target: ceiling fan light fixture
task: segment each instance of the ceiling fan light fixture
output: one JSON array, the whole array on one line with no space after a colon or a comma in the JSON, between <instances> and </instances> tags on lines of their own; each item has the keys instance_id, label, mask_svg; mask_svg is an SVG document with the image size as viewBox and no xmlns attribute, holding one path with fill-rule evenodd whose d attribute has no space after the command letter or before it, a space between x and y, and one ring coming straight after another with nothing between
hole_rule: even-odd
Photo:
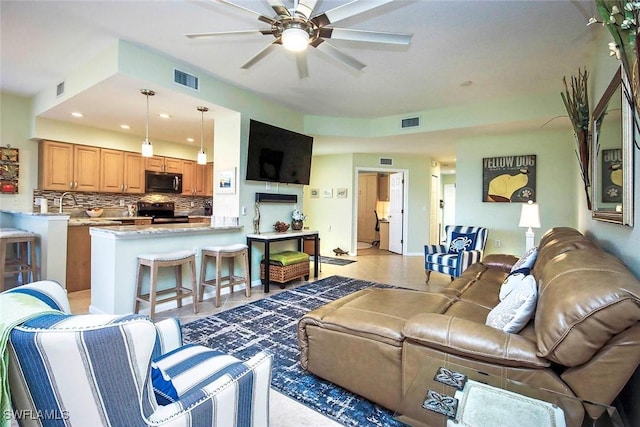
<instances>
[{"instance_id":1,"label":"ceiling fan light fixture","mask_svg":"<svg viewBox=\"0 0 640 427\"><path fill-rule=\"evenodd\" d=\"M154 96L155 94L154 90L144 89L140 89L140 93L146 96L146 135L145 139L142 143L141 150L141 155L144 157L153 157L153 147L149 139L149 96Z\"/></svg>"},{"instance_id":2,"label":"ceiling fan light fixture","mask_svg":"<svg viewBox=\"0 0 640 427\"><path fill-rule=\"evenodd\" d=\"M197 164L202 165L206 165L207 161L207 157L206 153L203 148L204 126L204 112L207 112L209 109L203 106L197 106L197 110L201 112L201 133L200 150L197 154Z\"/></svg>"},{"instance_id":3,"label":"ceiling fan light fixture","mask_svg":"<svg viewBox=\"0 0 640 427\"><path fill-rule=\"evenodd\" d=\"M282 33L282 43L284 47L288 50L293 52L297 52L304 51L307 47L309 43L310 37L309 33L303 29L298 27L291 27L285 29Z\"/></svg>"}]
</instances>

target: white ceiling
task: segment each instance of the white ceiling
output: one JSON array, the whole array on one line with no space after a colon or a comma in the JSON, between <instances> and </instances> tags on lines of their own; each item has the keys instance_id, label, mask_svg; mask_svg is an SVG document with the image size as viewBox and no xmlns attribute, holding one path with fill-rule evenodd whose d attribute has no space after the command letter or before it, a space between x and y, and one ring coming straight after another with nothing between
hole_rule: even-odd
<instances>
[{"instance_id":1,"label":"white ceiling","mask_svg":"<svg viewBox=\"0 0 640 427\"><path fill-rule=\"evenodd\" d=\"M393 46L335 40L332 44L367 65L361 72L354 71L312 48L308 53L309 78L299 79L293 55L280 47L247 71L239 68L274 39L271 35L242 35L193 40L184 36L189 33L257 29L268 27L250 13L213 0L151 0L129 1L95 0L73 1L0 1L1 90L29 96L61 83L69 73L121 38L189 64L226 82L245 88L310 115L374 118L481 102L515 95L555 91L561 92L562 76L573 74L590 60L598 29L585 24L595 11L595 1L555 0L396 1L336 23L335 27L414 34L410 46ZM114 130L123 122L132 125L131 133L144 135L145 100L139 91L146 83L117 75L47 112L45 116L62 120L75 120L68 115L73 109L85 113L82 124ZM456 130L383 139L343 138L316 137L313 150L318 153L354 152L383 152L426 153L446 164L455 164L455 139L459 134ZM199 145L200 115L195 105L216 106L165 90L162 95L151 98L152 115L165 110L174 117L165 125L152 116L152 137L184 143L188 135ZM234 0L238 4L268 16L274 15L265 0ZM476 129L476 133L505 131L526 126L540 127L542 123L513 123L502 129ZM332 9L348 0L319 0L316 12ZM283 0L286 6L292 7L292 1ZM205 113L205 119L216 113Z\"/></svg>"}]
</instances>

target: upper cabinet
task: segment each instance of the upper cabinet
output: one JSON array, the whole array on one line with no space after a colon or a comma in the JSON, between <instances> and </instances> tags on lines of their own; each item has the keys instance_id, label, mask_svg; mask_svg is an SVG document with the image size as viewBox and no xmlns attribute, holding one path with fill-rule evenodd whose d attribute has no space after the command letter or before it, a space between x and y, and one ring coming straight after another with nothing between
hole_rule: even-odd
<instances>
[{"instance_id":1,"label":"upper cabinet","mask_svg":"<svg viewBox=\"0 0 640 427\"><path fill-rule=\"evenodd\" d=\"M102 149L101 156L101 166L100 191L121 193L138 194L144 193L145 189L144 182L144 161L141 155L137 153L118 151L120 150Z\"/></svg>"},{"instance_id":2,"label":"upper cabinet","mask_svg":"<svg viewBox=\"0 0 640 427\"><path fill-rule=\"evenodd\" d=\"M183 160L183 195L193 195L204 196L213 194L213 164L209 163L205 165L200 165L193 161Z\"/></svg>"},{"instance_id":3,"label":"upper cabinet","mask_svg":"<svg viewBox=\"0 0 640 427\"><path fill-rule=\"evenodd\" d=\"M178 173L183 173L183 160L175 158L166 157L158 156L153 156L145 159L145 170L155 171L159 172Z\"/></svg>"},{"instance_id":4,"label":"upper cabinet","mask_svg":"<svg viewBox=\"0 0 640 427\"><path fill-rule=\"evenodd\" d=\"M48 141L42 141L40 145L39 161L40 187L45 190L66 191L83 191L92 192L99 191L100 185L100 148L94 147Z\"/></svg>"},{"instance_id":5,"label":"upper cabinet","mask_svg":"<svg viewBox=\"0 0 640 427\"><path fill-rule=\"evenodd\" d=\"M58 191L76 191L145 194L145 170L183 174L183 195L196 196L213 196L213 164L199 165L194 161L160 156L144 158L139 153L44 140L39 145L39 175L40 189Z\"/></svg>"},{"instance_id":6,"label":"upper cabinet","mask_svg":"<svg viewBox=\"0 0 640 427\"><path fill-rule=\"evenodd\" d=\"M386 201L386 202L390 201L390 197L389 174L383 173L378 174L378 200L381 201Z\"/></svg>"}]
</instances>

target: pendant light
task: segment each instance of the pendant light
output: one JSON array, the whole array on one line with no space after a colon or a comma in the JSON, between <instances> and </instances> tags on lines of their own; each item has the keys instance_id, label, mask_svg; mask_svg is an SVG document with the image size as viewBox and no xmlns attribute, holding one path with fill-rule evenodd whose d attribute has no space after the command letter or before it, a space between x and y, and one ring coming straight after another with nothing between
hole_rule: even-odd
<instances>
[{"instance_id":1,"label":"pendant light","mask_svg":"<svg viewBox=\"0 0 640 427\"><path fill-rule=\"evenodd\" d=\"M146 108L146 135L145 139L142 143L141 149L141 153L143 157L153 157L153 147L149 139L149 96L154 96L155 94L154 90L144 89L140 89L140 93L146 96L147 107Z\"/></svg>"},{"instance_id":2,"label":"pendant light","mask_svg":"<svg viewBox=\"0 0 640 427\"><path fill-rule=\"evenodd\" d=\"M197 110L201 112L202 119L201 120L201 133L200 150L197 155L197 164L204 165L207 163L207 157L206 153L203 148L204 124L203 126L204 120L204 112L207 112L209 109L203 106L197 106Z\"/></svg>"}]
</instances>

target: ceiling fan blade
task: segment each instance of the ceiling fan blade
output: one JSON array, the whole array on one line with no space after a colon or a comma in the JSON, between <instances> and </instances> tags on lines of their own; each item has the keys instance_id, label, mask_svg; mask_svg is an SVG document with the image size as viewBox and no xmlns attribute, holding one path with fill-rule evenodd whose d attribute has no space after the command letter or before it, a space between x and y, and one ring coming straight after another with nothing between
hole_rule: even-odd
<instances>
[{"instance_id":1,"label":"ceiling fan blade","mask_svg":"<svg viewBox=\"0 0 640 427\"><path fill-rule=\"evenodd\" d=\"M257 54L241 67L243 69L248 69L254 65L275 49L278 44L280 44L280 38L266 47Z\"/></svg>"},{"instance_id":2,"label":"ceiling fan blade","mask_svg":"<svg viewBox=\"0 0 640 427\"><path fill-rule=\"evenodd\" d=\"M327 42L321 39L319 39L312 43L311 45L320 51L344 64L359 71L363 69L366 65L354 58L344 53Z\"/></svg>"},{"instance_id":3,"label":"ceiling fan blade","mask_svg":"<svg viewBox=\"0 0 640 427\"><path fill-rule=\"evenodd\" d=\"M362 13L388 3L394 0L369 0L363 1L353 0L353 1L329 10L311 19L320 27L330 24L332 24L358 14Z\"/></svg>"},{"instance_id":4,"label":"ceiling fan blade","mask_svg":"<svg viewBox=\"0 0 640 427\"><path fill-rule=\"evenodd\" d=\"M267 17L253 10L244 7L234 3L227 0L214 0L217 2L232 6L258 16L258 20L269 24L272 25L276 22L274 19Z\"/></svg>"},{"instance_id":5,"label":"ceiling fan blade","mask_svg":"<svg viewBox=\"0 0 640 427\"><path fill-rule=\"evenodd\" d=\"M309 77L309 74L307 61L306 50L304 51L298 52L296 55L296 60L298 72L299 76L301 79Z\"/></svg>"},{"instance_id":6,"label":"ceiling fan blade","mask_svg":"<svg viewBox=\"0 0 640 427\"><path fill-rule=\"evenodd\" d=\"M310 19L317 2L317 0L299 0L296 8L294 13L301 15L306 19Z\"/></svg>"},{"instance_id":7,"label":"ceiling fan blade","mask_svg":"<svg viewBox=\"0 0 640 427\"><path fill-rule=\"evenodd\" d=\"M272 35L273 33L271 29L259 29L255 30L242 30L234 31L218 32L196 33L186 34L185 36L192 39L202 38L206 38L220 36L232 35L253 34Z\"/></svg>"},{"instance_id":8,"label":"ceiling fan blade","mask_svg":"<svg viewBox=\"0 0 640 427\"><path fill-rule=\"evenodd\" d=\"M275 12L277 16L291 16L289 11L283 4L281 0L267 0L267 1L270 6Z\"/></svg>"},{"instance_id":9,"label":"ceiling fan blade","mask_svg":"<svg viewBox=\"0 0 640 427\"><path fill-rule=\"evenodd\" d=\"M412 39L412 34L372 31L336 28L322 27L320 29L319 36L323 38L330 38L336 40L344 40L364 42L381 43L403 45L408 45Z\"/></svg>"}]
</instances>

